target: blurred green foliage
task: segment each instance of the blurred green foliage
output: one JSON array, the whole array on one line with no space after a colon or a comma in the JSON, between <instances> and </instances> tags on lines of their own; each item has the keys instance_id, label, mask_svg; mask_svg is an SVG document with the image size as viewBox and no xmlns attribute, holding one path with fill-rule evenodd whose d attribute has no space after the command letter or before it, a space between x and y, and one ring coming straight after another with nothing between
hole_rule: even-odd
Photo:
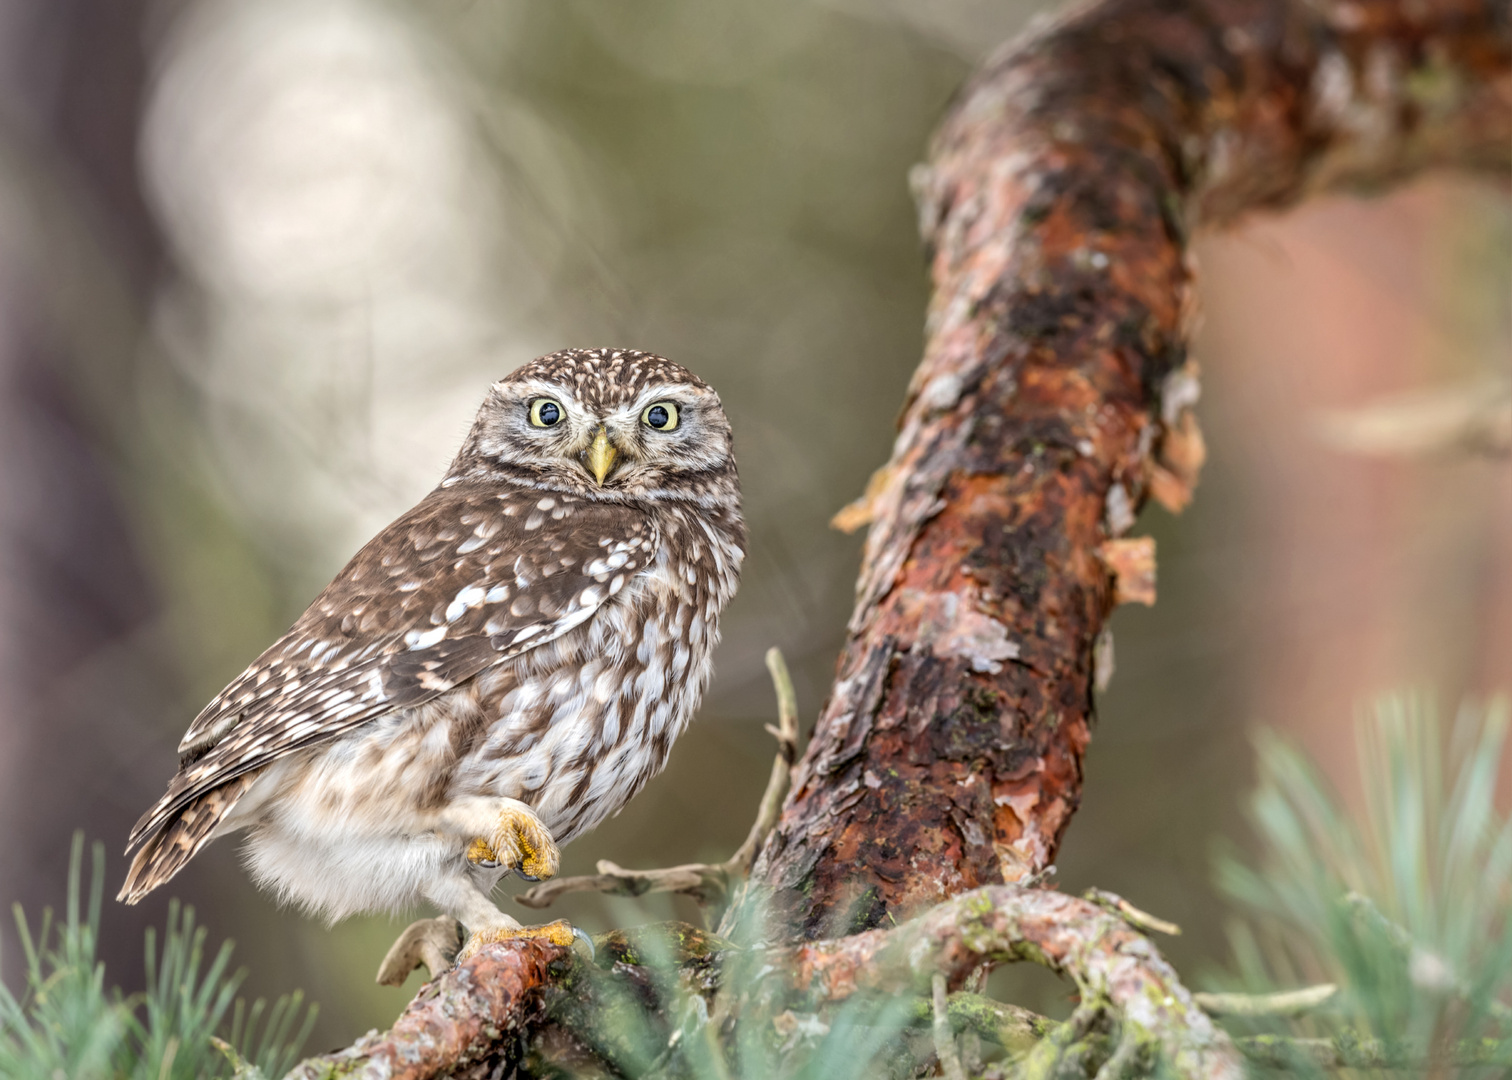
<instances>
[{"instance_id":1,"label":"blurred green foliage","mask_svg":"<svg viewBox=\"0 0 1512 1080\"><path fill-rule=\"evenodd\" d=\"M160 951L152 929L146 936L147 990L131 996L105 986L105 967L97 958L104 869L103 847L96 843L87 904L81 909L82 834L76 834L71 856L65 920L55 924L49 908L35 937L18 904L15 915L25 957L25 989L19 999L0 983L0 1076L17 1080L178 1080L284 1074L293 1064L315 1021L316 1006L303 1009L300 992L281 997L269 1008L262 998L249 1005L235 995L245 973L230 971L232 945L228 940L210 957L205 951L206 928L195 926L193 909L171 906Z\"/></svg>"},{"instance_id":2,"label":"blurred green foliage","mask_svg":"<svg viewBox=\"0 0 1512 1080\"><path fill-rule=\"evenodd\" d=\"M1250 804L1250 817L1263 846L1258 862L1227 852L1218 860L1218 884L1250 914L1229 929L1241 987L1255 993L1328 981L1341 987L1332 1008L1301 1020L1254 1022L1252 1031L1349 1041L1378 1040L1387 1053L1413 1059L1512 1035L1512 820L1496 803L1498 775L1503 766L1510 707L1505 699L1461 709L1446 738L1430 700L1419 694L1385 696L1358 726L1359 770L1364 795L1362 808L1352 815L1306 755L1273 734L1258 739L1260 782ZM1318 1070L1300 1057L1288 1068L1301 1076ZM1462 1075L1485 1074L1472 1067Z\"/></svg>"}]
</instances>

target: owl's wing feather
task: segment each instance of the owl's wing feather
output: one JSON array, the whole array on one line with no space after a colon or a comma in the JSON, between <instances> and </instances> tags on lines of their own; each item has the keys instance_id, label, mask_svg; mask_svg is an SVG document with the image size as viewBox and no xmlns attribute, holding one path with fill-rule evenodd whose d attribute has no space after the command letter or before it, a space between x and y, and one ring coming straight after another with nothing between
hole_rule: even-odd
<instances>
[{"instance_id":1,"label":"owl's wing feather","mask_svg":"<svg viewBox=\"0 0 1512 1080\"><path fill-rule=\"evenodd\" d=\"M184 762L162 799L136 823L128 850L159 830L190 802L212 789L311 743L329 739L395 709L420 705L494 664L556 639L587 620L654 558L659 540L653 520L632 508L528 490L439 488L366 545L280 639L202 710L179 745Z\"/></svg>"}]
</instances>

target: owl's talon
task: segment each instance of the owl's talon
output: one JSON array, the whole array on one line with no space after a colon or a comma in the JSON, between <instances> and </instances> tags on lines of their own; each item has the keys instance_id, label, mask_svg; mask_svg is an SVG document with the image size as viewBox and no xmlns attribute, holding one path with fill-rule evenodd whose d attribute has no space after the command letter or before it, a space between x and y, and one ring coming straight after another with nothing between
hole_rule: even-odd
<instances>
[{"instance_id":1,"label":"owl's talon","mask_svg":"<svg viewBox=\"0 0 1512 1080\"><path fill-rule=\"evenodd\" d=\"M467 860L473 865L487 869L497 868L500 864L499 856L492 847L482 838L476 838L471 841L466 854Z\"/></svg>"},{"instance_id":2,"label":"owl's talon","mask_svg":"<svg viewBox=\"0 0 1512 1080\"><path fill-rule=\"evenodd\" d=\"M495 835L489 839L478 837L471 840L466 857L475 866L492 869L502 865L528 881L536 882L556 875L560 858L557 846L549 832L534 813L524 806L508 806L500 814Z\"/></svg>"},{"instance_id":3,"label":"owl's talon","mask_svg":"<svg viewBox=\"0 0 1512 1080\"><path fill-rule=\"evenodd\" d=\"M574 926L571 931L574 939L582 943L587 949L589 960L592 961L596 959L596 949L590 936L582 930Z\"/></svg>"},{"instance_id":4,"label":"owl's talon","mask_svg":"<svg viewBox=\"0 0 1512 1080\"><path fill-rule=\"evenodd\" d=\"M565 920L558 920L544 925L528 927L496 927L473 932L457 956L456 963L460 965L474 956L486 945L522 939L535 939L563 948L570 948L576 939L588 940L584 934ZM590 940L589 949L593 948Z\"/></svg>"}]
</instances>

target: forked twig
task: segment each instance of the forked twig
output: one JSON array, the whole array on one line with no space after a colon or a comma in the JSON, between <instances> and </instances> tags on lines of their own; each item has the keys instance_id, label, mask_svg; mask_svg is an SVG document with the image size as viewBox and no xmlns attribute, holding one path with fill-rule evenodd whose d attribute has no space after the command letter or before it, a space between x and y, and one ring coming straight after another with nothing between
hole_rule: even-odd
<instances>
[{"instance_id":1,"label":"forked twig","mask_svg":"<svg viewBox=\"0 0 1512 1080\"><path fill-rule=\"evenodd\" d=\"M577 892L596 892L610 895L637 896L649 893L670 892L689 896L703 906L719 906L729 894L732 883L747 876L757 853L777 821L797 755L798 725L796 697L788 670L779 648L773 647L766 653L766 663L774 685L778 704L778 726L765 725L779 743L767 786L750 833L729 860L715 864L695 863L654 870L627 870L608 860L598 861L596 875L560 878L540 883L515 899L529 908L545 908L562 895Z\"/></svg>"},{"instance_id":2,"label":"forked twig","mask_svg":"<svg viewBox=\"0 0 1512 1080\"><path fill-rule=\"evenodd\" d=\"M1136 907L1123 898L1105 890L1093 887L1083 893L1084 898L1120 916L1133 927L1145 933L1155 932L1170 936L1179 936L1182 932L1179 925L1150 914Z\"/></svg>"}]
</instances>

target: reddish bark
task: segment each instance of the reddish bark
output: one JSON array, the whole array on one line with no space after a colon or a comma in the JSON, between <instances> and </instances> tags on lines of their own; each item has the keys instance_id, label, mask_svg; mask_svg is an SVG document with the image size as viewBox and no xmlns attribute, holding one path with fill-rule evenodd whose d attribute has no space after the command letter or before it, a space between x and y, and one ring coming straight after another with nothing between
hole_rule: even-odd
<instances>
[{"instance_id":1,"label":"reddish bark","mask_svg":"<svg viewBox=\"0 0 1512 1080\"><path fill-rule=\"evenodd\" d=\"M498 1064L514 1060L540 1012L543 987L572 963L571 951L530 939L488 947L436 980L427 983L387 1033L371 1032L348 1049L306 1060L288 1076L288 1080L318 1080L335 1075L356 1080L421 1080L441 1076L462 1078L495 1076Z\"/></svg>"},{"instance_id":2,"label":"reddish bark","mask_svg":"<svg viewBox=\"0 0 1512 1080\"><path fill-rule=\"evenodd\" d=\"M984 883L1018 880L1047 866L1081 797L1082 758L1090 736L1095 645L1116 597L1104 545L1125 531L1148 494L1178 509L1189 496L1203 453L1190 409L1195 371L1186 364L1194 297L1185 244L1193 227L1226 223L1254 208L1285 206L1316 190L1382 185L1436 164L1507 170L1512 139L1512 17L1504 3L1481 0L1106 0L1029 36L986 65L953 106L916 181L935 287L923 360L910 388L893 457L845 520L871 523L850 631L836 678L778 826L759 858L752 879L773 888L779 909L771 924L804 939L865 930Z\"/></svg>"}]
</instances>

